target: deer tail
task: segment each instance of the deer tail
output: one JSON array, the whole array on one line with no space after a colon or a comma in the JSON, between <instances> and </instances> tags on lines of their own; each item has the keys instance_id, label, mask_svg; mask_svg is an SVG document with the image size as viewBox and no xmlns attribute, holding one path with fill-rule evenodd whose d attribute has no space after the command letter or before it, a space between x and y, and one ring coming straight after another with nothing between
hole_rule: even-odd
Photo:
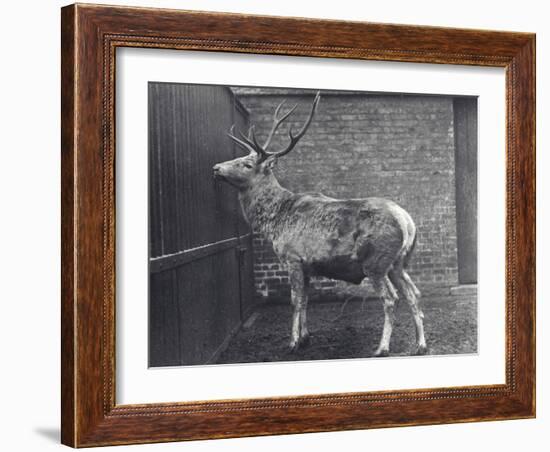
<instances>
[{"instance_id":1,"label":"deer tail","mask_svg":"<svg viewBox=\"0 0 550 452\"><path fill-rule=\"evenodd\" d=\"M403 268L407 268L412 255L416 245L417 239L416 231L412 243L410 247L407 251L403 259Z\"/></svg>"}]
</instances>

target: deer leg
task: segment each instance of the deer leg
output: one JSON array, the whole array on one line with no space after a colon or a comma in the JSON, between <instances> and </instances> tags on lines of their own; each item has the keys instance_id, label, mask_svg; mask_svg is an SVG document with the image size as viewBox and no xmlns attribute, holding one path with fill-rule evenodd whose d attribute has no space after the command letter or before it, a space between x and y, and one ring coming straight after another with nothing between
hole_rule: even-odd
<instances>
[{"instance_id":1,"label":"deer leg","mask_svg":"<svg viewBox=\"0 0 550 452\"><path fill-rule=\"evenodd\" d=\"M291 264L288 266L291 289L291 299L294 311L293 310L290 347L291 351L297 351L308 339L308 334L306 326L306 319L307 297L306 289L307 279L304 275L303 269L300 264Z\"/></svg>"},{"instance_id":2,"label":"deer leg","mask_svg":"<svg viewBox=\"0 0 550 452\"><path fill-rule=\"evenodd\" d=\"M396 291L387 276L382 277L384 278L377 279L373 279L373 285L375 289L380 295L384 303L384 323L382 335L380 343L374 354L377 357L382 357L389 356L389 350L392 331L395 318L394 310L396 301L399 299Z\"/></svg>"},{"instance_id":3,"label":"deer leg","mask_svg":"<svg viewBox=\"0 0 550 452\"><path fill-rule=\"evenodd\" d=\"M308 298L309 280L309 276L304 276L304 282L302 302L300 306L299 317L300 326L299 335L299 343L302 345L307 345L309 341L309 333L307 327L307 310Z\"/></svg>"},{"instance_id":4,"label":"deer leg","mask_svg":"<svg viewBox=\"0 0 550 452\"><path fill-rule=\"evenodd\" d=\"M412 291L416 297L418 299L421 295L421 293L412 280L406 271L402 268L400 268L401 272L401 276L402 276L405 282Z\"/></svg>"},{"instance_id":5,"label":"deer leg","mask_svg":"<svg viewBox=\"0 0 550 452\"><path fill-rule=\"evenodd\" d=\"M423 321L424 315L419 305L418 298L420 296L420 292L416 287L405 270L401 267L398 266L390 271L389 276L391 280L401 295L406 301L410 308L414 319L416 336L416 349L414 354L421 355L426 354L427 350L426 342L425 338Z\"/></svg>"}]
</instances>

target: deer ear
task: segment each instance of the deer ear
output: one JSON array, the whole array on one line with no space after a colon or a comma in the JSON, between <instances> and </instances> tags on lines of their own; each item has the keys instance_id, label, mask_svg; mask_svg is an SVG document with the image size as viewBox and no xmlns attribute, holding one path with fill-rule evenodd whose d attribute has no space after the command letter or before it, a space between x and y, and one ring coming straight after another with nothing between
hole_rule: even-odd
<instances>
[{"instance_id":1,"label":"deer ear","mask_svg":"<svg viewBox=\"0 0 550 452\"><path fill-rule=\"evenodd\" d=\"M262 164L262 170L265 174L266 173L272 169L275 164L277 160L277 157L275 156L269 156Z\"/></svg>"}]
</instances>

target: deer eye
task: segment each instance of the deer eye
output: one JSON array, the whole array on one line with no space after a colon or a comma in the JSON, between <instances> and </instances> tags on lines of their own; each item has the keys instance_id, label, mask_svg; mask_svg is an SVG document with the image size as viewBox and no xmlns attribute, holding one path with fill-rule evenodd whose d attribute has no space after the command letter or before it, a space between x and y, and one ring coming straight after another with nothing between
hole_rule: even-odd
<instances>
[{"instance_id":1,"label":"deer eye","mask_svg":"<svg viewBox=\"0 0 550 452\"><path fill-rule=\"evenodd\" d=\"M252 167L253 166L247 163L243 163L243 165L247 168L251 169Z\"/></svg>"}]
</instances>

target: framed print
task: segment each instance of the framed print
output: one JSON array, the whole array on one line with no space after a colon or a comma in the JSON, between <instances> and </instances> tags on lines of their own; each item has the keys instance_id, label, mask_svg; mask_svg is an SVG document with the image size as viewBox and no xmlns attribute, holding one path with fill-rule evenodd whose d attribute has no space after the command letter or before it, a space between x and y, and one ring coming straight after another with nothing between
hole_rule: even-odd
<instances>
[{"instance_id":1,"label":"framed print","mask_svg":"<svg viewBox=\"0 0 550 452\"><path fill-rule=\"evenodd\" d=\"M62 443L78 447L535 417L535 38L533 34L76 4L62 8Z\"/></svg>"}]
</instances>

